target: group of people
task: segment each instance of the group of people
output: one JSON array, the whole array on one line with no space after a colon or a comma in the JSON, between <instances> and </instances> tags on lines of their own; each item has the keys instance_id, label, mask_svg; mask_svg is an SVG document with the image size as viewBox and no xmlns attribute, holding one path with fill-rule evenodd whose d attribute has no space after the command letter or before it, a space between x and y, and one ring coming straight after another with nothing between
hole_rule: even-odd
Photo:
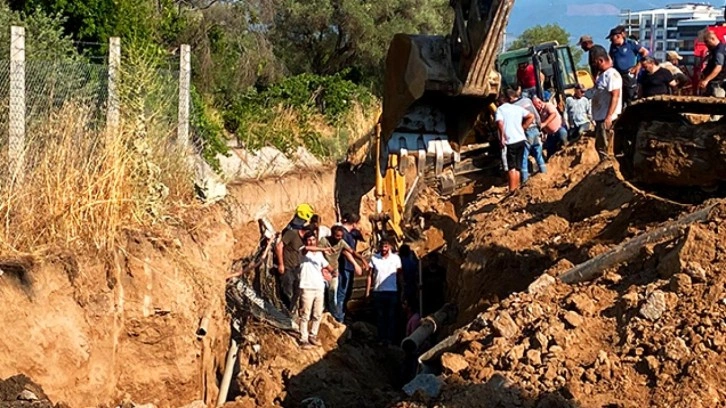
<instances>
[{"instance_id":1,"label":"group of people","mask_svg":"<svg viewBox=\"0 0 726 408\"><path fill-rule=\"evenodd\" d=\"M499 140L502 151L502 160L504 169L507 174L509 191L515 190L529 179L530 157L533 157L540 173L547 173L546 160L558 151L561 147L578 139L582 134L590 129L592 118L590 100L585 96L584 87L578 85L571 96L566 99L565 108L567 115L567 124L553 103L545 101L522 89L506 89L500 97L495 117L499 133Z\"/></svg>"},{"instance_id":2,"label":"group of people","mask_svg":"<svg viewBox=\"0 0 726 408\"><path fill-rule=\"evenodd\" d=\"M610 30L607 38L610 42L609 50L594 43L591 36L583 35L577 44L587 51L590 70L595 78L594 87L587 91L579 84L565 102L566 124L554 104L541 100L535 95L534 70L526 70L532 64L522 64L517 74L519 89L506 89L500 97L495 119L498 129L504 169L507 173L509 190L513 191L529 178L529 157L533 156L540 172L546 172L546 163L542 147L549 157L564 144L575 140L594 126L596 147L601 160L607 160L613 122L621 114L623 107L637 98L676 93L689 83L685 68L680 65L682 58L675 50L667 52L667 61L661 62L650 55L649 51L634 39L627 36L625 27L618 26ZM709 51L706 62L697 87L707 96L725 97L726 84L726 46L713 31L704 30L701 35Z\"/></svg>"},{"instance_id":3,"label":"group of people","mask_svg":"<svg viewBox=\"0 0 726 408\"><path fill-rule=\"evenodd\" d=\"M321 225L320 219L309 204L300 204L292 220L285 228L275 246L277 269L282 301L298 322L300 346L304 348L319 346L318 332L323 314L326 309L338 322L344 323L355 276L366 275L366 298L371 298L375 311L379 342L391 345L404 331L408 334L417 327L420 318L418 296L419 281L418 260L408 246L402 245L398 253L394 251L394 244L386 239L381 239L376 252L367 260L355 249L364 239L358 225L361 218L356 214L344 214L340 223L328 228ZM399 324L403 318L404 325Z\"/></svg>"},{"instance_id":4,"label":"group of people","mask_svg":"<svg viewBox=\"0 0 726 408\"><path fill-rule=\"evenodd\" d=\"M689 71L680 62L684 59L675 51L667 51L665 61L660 61L650 55L648 49L639 44L636 39L628 37L624 26L618 26L610 30L607 38L610 42L609 50L594 43L591 36L583 35L577 44L587 53L591 72L596 76L600 74L597 64L598 58L611 58L613 68L619 75L622 83L621 90L623 104L627 104L637 98L676 93L688 86L689 78L685 73ZM723 97L724 81L726 81L726 72L723 68L726 60L726 46L713 31L705 30L699 35L708 49L708 56L697 85L698 89L703 95Z\"/></svg>"}]
</instances>

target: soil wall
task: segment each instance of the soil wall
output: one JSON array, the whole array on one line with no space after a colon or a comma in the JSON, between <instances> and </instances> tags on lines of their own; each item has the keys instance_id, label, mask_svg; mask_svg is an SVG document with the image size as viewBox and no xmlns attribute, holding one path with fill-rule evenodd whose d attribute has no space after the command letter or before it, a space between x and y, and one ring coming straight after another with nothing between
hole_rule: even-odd
<instances>
[{"instance_id":1,"label":"soil wall","mask_svg":"<svg viewBox=\"0 0 726 408\"><path fill-rule=\"evenodd\" d=\"M154 403L158 406L181 406L195 400L213 401L216 397L218 374L227 348L228 332L224 303L224 278L234 260L248 256L255 250L259 235L255 219L266 215L278 229L289 220L296 205L301 202L312 203L327 225L335 221L335 192L336 172L332 169L227 186L230 195L222 202L195 212L191 226L150 233L129 231L128 240L114 256L103 259L71 254L57 254L41 259L28 259L13 267L0 265L4 272L0 280L0 319L6 332L0 337L0 379L23 373L41 385L53 402L63 401L74 407L117 404L126 397L137 403ZM200 341L194 334L203 315L212 317L207 337Z\"/></svg>"}]
</instances>

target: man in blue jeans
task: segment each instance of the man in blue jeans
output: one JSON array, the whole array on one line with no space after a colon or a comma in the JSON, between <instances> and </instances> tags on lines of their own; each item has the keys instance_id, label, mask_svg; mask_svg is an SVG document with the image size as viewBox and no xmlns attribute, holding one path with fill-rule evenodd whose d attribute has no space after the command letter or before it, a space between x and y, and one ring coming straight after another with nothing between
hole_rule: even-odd
<instances>
[{"instance_id":1,"label":"man in blue jeans","mask_svg":"<svg viewBox=\"0 0 726 408\"><path fill-rule=\"evenodd\" d=\"M352 293L353 285L353 280L356 273L356 267L345 257L342 254L339 260L339 270L336 308L334 317L338 322L343 323L346 311L346 304ZM343 215L342 222L344 230L343 240L347 243L351 250L355 253L357 246L357 242L365 240L358 228L358 224L360 220L360 215L347 213Z\"/></svg>"},{"instance_id":2,"label":"man in blue jeans","mask_svg":"<svg viewBox=\"0 0 726 408\"><path fill-rule=\"evenodd\" d=\"M523 161L521 171L521 183L527 182L529 175L529 158L531 154L534 157L540 172L546 174L546 166L543 155L540 129L541 123L540 117L531 99L525 96L519 96L516 90L508 89L506 94L512 104L522 107L534 115L535 119L531 125L525 131L526 138L523 157Z\"/></svg>"},{"instance_id":3,"label":"man in blue jeans","mask_svg":"<svg viewBox=\"0 0 726 408\"><path fill-rule=\"evenodd\" d=\"M400 257L391 251L392 247L391 243L385 238L379 242L379 252L372 257L369 265L373 273L368 275L366 289L366 295L370 297L372 288L373 303L376 313L376 320L378 331L378 340L385 345L393 344L395 333L396 314L398 306L398 277L402 270L402 265Z\"/></svg>"}]
</instances>

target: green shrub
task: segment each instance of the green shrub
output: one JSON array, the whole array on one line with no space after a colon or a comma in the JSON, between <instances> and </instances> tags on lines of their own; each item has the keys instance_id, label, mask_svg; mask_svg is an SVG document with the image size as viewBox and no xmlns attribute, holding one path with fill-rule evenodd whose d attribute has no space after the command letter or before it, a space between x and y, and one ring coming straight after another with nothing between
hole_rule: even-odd
<instances>
[{"instance_id":1,"label":"green shrub","mask_svg":"<svg viewBox=\"0 0 726 408\"><path fill-rule=\"evenodd\" d=\"M345 79L345 72L330 76L322 76L308 73L286 78L262 90L251 89L228 102L224 110L224 123L227 130L235 134L246 147L255 150L267 145L273 146L286 153L290 153L303 144L311 153L320 158L330 158L342 154L347 146L347 132L342 131L348 116L355 105L369 106L374 101L374 97L368 90ZM326 137L319 131L322 124L334 133Z\"/></svg>"},{"instance_id":2,"label":"green shrub","mask_svg":"<svg viewBox=\"0 0 726 408\"><path fill-rule=\"evenodd\" d=\"M191 113L190 122L195 142L200 148L202 156L209 165L217 172L221 172L220 162L216 154L229 155L229 148L225 140L222 126L210 113L205 101L193 86L191 92Z\"/></svg>"}]
</instances>

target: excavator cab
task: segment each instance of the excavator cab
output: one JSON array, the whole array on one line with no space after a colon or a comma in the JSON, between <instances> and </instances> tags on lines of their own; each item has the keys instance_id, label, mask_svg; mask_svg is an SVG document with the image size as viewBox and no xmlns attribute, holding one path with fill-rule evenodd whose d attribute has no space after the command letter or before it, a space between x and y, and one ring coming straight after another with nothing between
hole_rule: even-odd
<instances>
[{"instance_id":1,"label":"excavator cab","mask_svg":"<svg viewBox=\"0 0 726 408\"><path fill-rule=\"evenodd\" d=\"M575 87L581 81L581 75L577 72L569 46L560 45L556 42L547 42L537 46L501 53L497 59L497 69L501 75L503 88L518 88L517 71L521 64L532 64L535 70L536 86L536 97L545 100L545 90L549 93L551 100L562 110L566 96L572 93ZM583 83L585 87L592 86L592 84Z\"/></svg>"}]
</instances>

